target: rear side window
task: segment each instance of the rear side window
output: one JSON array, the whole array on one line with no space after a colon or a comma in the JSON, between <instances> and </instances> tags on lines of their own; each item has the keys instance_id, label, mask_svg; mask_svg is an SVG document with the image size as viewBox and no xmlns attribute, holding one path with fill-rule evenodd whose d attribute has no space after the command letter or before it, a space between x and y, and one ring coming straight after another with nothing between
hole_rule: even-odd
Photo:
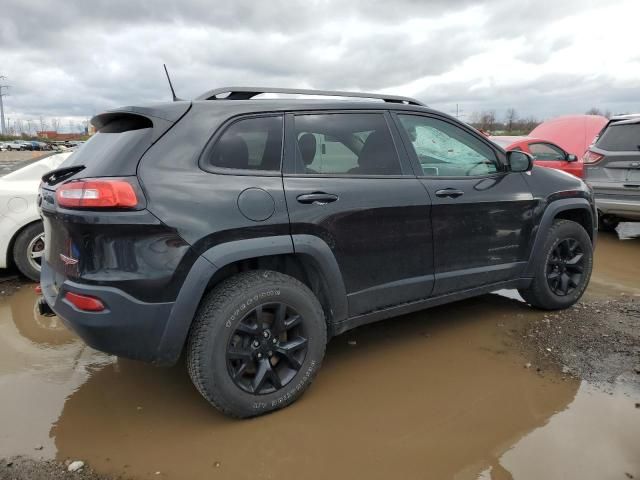
<instances>
[{"instance_id":1,"label":"rear side window","mask_svg":"<svg viewBox=\"0 0 640 480\"><path fill-rule=\"evenodd\" d=\"M295 116L295 131L297 143L296 154L296 174L331 174L360 176L365 175L401 175L400 162L383 113L336 113L334 114L307 114Z\"/></svg>"},{"instance_id":2,"label":"rear side window","mask_svg":"<svg viewBox=\"0 0 640 480\"><path fill-rule=\"evenodd\" d=\"M243 170L279 171L281 163L283 126L283 116L273 116L246 118L235 122L224 130L207 157L206 165L219 168Z\"/></svg>"},{"instance_id":3,"label":"rear side window","mask_svg":"<svg viewBox=\"0 0 640 480\"><path fill-rule=\"evenodd\" d=\"M595 146L604 150L613 151L640 151L640 123L628 124L613 123L602 133Z\"/></svg>"}]
</instances>

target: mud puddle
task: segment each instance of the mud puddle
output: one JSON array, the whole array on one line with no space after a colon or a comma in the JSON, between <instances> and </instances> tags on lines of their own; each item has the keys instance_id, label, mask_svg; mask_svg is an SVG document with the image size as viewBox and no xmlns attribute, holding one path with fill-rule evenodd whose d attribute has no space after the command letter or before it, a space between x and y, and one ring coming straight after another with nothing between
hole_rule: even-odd
<instances>
[{"instance_id":1,"label":"mud puddle","mask_svg":"<svg viewBox=\"0 0 640 480\"><path fill-rule=\"evenodd\" d=\"M621 377L607 392L549 365L538 367L533 358L519 347L532 323L544 321L544 314L524 306L513 293L487 296L367 326L331 340L319 378L297 404L274 414L247 421L229 420L210 407L191 386L183 364L166 369L104 355L85 346L55 318L43 318L34 313L35 292L25 287L0 300L0 458L19 454L54 460L82 459L99 473L136 478L296 478L376 478L535 479L543 478L624 479L626 473L640 479L640 408L640 391ZM621 285L621 293L632 296L640 292L636 280L640 262L628 267L629 259L616 265L616 253L607 251L627 243L601 240L590 295L604 295L602 285ZM640 253L640 242L635 242L634 252Z\"/></svg>"},{"instance_id":2,"label":"mud puddle","mask_svg":"<svg viewBox=\"0 0 640 480\"><path fill-rule=\"evenodd\" d=\"M640 239L635 239L620 241L615 233L603 233L598 234L594 258L594 269L591 281L587 294L591 296L620 296L631 295L640 296Z\"/></svg>"}]
</instances>

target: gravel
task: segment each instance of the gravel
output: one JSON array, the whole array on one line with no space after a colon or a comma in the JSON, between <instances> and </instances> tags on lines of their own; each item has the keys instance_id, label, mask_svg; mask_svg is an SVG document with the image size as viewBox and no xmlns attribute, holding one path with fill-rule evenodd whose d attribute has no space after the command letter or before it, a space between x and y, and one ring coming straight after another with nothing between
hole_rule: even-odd
<instances>
[{"instance_id":1,"label":"gravel","mask_svg":"<svg viewBox=\"0 0 640 480\"><path fill-rule=\"evenodd\" d=\"M0 480L125 480L126 477L109 477L97 474L83 463L83 467L74 472L67 469L76 462L73 462L68 465L50 460L37 460L19 456L8 459L0 459Z\"/></svg>"},{"instance_id":2,"label":"gravel","mask_svg":"<svg viewBox=\"0 0 640 480\"><path fill-rule=\"evenodd\" d=\"M533 364L543 369L555 367L565 374L569 374L606 388L621 379L640 388L640 307L640 298L623 296L615 300L587 300L567 310L545 314L542 320L531 323L528 327L523 338L524 348L530 352Z\"/></svg>"}]
</instances>

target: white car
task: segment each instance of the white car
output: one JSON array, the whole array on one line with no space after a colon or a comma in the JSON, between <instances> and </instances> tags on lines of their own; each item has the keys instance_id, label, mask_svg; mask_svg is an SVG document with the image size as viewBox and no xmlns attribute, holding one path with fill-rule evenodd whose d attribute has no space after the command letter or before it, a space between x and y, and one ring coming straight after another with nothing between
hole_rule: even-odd
<instances>
[{"instance_id":1,"label":"white car","mask_svg":"<svg viewBox=\"0 0 640 480\"><path fill-rule=\"evenodd\" d=\"M47 172L60 167L63 161L69 157L72 153L61 153L50 156L21 168L0 178L0 268L4 268L14 263L23 274L34 281L39 281L41 255L44 253L44 236L42 224L36 205L38 190L41 178Z\"/></svg>"}]
</instances>

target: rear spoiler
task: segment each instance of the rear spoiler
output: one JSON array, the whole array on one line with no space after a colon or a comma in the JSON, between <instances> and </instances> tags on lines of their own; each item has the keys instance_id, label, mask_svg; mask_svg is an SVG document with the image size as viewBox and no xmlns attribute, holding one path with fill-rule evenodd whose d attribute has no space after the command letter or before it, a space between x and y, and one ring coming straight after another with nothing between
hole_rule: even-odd
<instances>
[{"instance_id":1,"label":"rear spoiler","mask_svg":"<svg viewBox=\"0 0 640 480\"><path fill-rule=\"evenodd\" d=\"M178 102L166 103L141 107L137 106L128 106L108 111L94 116L91 120L91 124L95 127L97 132L114 133L145 128L153 128L152 144L158 139L174 124L187 113L191 106L191 102L182 101Z\"/></svg>"}]
</instances>

